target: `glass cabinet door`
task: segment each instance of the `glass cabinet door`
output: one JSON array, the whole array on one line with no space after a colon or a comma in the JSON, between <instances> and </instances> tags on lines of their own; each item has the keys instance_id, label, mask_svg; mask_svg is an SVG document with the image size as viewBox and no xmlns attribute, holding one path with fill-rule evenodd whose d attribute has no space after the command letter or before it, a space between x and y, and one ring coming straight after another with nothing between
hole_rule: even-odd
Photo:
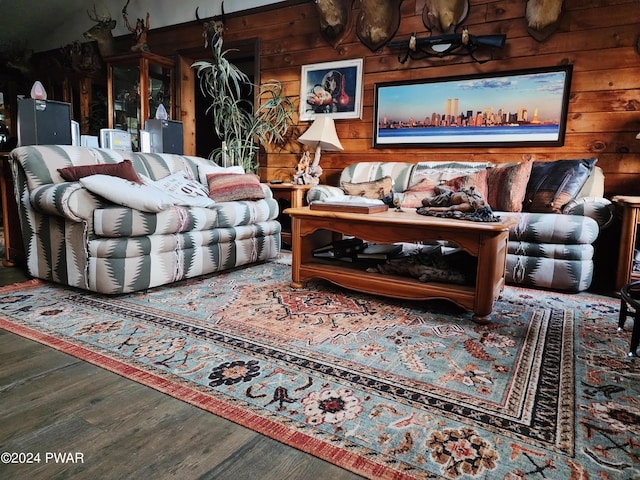
<instances>
[{"instance_id":1,"label":"glass cabinet door","mask_svg":"<svg viewBox=\"0 0 640 480\"><path fill-rule=\"evenodd\" d=\"M140 151L140 130L144 129L145 120L155 118L158 107L162 104L169 120L174 118L173 80L174 64L172 60L149 52L142 51L108 58L108 91L109 113L109 127L130 132L132 141L132 147L134 151Z\"/></svg>"}]
</instances>

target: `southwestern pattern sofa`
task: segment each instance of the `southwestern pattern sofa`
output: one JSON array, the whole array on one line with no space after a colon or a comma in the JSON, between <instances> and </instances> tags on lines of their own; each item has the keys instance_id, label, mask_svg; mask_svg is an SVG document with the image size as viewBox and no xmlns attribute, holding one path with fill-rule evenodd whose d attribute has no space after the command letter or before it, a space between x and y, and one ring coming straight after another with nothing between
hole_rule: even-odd
<instances>
[{"instance_id":1,"label":"southwestern pattern sofa","mask_svg":"<svg viewBox=\"0 0 640 480\"><path fill-rule=\"evenodd\" d=\"M176 173L198 181L202 169L216 165L203 158L168 154L147 154L67 146L24 146L11 151L10 158L29 274L34 277L106 294L117 294L140 290L272 258L280 253L280 224L276 221L278 206L267 186L256 181L256 187L263 191L262 199L216 202L203 198L212 204L208 207L167 204L157 211L143 211L110 201L90 191L79 181L66 181L58 170L66 167L114 164L129 160L137 174L153 181L162 179Z\"/></svg>"},{"instance_id":2,"label":"southwestern pattern sofa","mask_svg":"<svg viewBox=\"0 0 640 480\"><path fill-rule=\"evenodd\" d=\"M378 191L386 183L390 188L396 205L400 204L404 208L419 207L423 198L433 195L434 185L445 184L454 190L472 185L478 188L498 216L516 215L519 219L518 225L510 230L506 270L506 282L510 284L573 292L585 291L592 284L594 264L594 243L601 229L610 225L614 218L613 205L604 197L604 175L594 159L552 162L523 162L518 164L500 165L471 162L361 162L350 165L341 172L340 186L318 185L308 192L307 201L353 201L355 196L367 196L373 198L369 193Z\"/></svg>"}]
</instances>

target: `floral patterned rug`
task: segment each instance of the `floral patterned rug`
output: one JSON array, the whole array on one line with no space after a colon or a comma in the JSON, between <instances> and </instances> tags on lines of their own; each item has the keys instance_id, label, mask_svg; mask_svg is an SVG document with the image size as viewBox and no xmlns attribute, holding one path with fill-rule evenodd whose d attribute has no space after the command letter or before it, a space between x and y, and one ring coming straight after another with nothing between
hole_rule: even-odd
<instances>
[{"instance_id":1,"label":"floral patterned rug","mask_svg":"<svg viewBox=\"0 0 640 480\"><path fill-rule=\"evenodd\" d=\"M304 289L291 289L287 256L275 261L127 295L110 297L33 281L0 289L0 327L53 347L147 385L367 477L372 478L561 478L640 479L640 361L626 357L630 334L616 331L619 301L605 297L570 295L508 287L495 305L490 325L481 326L471 322L471 314L443 301L417 302L397 301L343 290L323 281L310 281Z\"/></svg>"}]
</instances>

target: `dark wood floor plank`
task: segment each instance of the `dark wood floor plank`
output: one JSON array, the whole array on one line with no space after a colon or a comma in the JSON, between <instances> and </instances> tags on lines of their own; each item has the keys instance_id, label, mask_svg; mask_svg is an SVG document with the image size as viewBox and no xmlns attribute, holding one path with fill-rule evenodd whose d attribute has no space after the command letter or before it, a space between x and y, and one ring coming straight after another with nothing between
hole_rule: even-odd
<instances>
[{"instance_id":1,"label":"dark wood floor plank","mask_svg":"<svg viewBox=\"0 0 640 480\"><path fill-rule=\"evenodd\" d=\"M42 461L36 465L0 465L0 478L37 480L71 478L75 480L146 478L162 479L269 480L317 480L321 479L350 480L362 478L347 471L169 396L45 346L0 329L0 451L40 452ZM77 452L83 456L83 464L43 463L46 452ZM0 285L20 281L17 275L5 276L6 267L0 267Z\"/></svg>"}]
</instances>

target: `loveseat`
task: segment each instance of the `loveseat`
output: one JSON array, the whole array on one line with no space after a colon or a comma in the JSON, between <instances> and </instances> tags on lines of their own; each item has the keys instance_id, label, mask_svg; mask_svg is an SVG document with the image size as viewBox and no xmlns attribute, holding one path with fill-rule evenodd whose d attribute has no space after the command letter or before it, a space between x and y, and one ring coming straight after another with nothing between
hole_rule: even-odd
<instances>
[{"instance_id":1,"label":"loveseat","mask_svg":"<svg viewBox=\"0 0 640 480\"><path fill-rule=\"evenodd\" d=\"M594 243L602 229L610 225L614 217L613 205L604 196L604 176L595 159L581 159L538 162L531 161L495 165L477 162L361 162L350 165L341 172L339 186L318 185L308 191L307 202L330 201L358 201L357 197L393 199L393 204L403 209L420 207L423 199L433 196L435 185L444 185L453 190L472 186L480 192L497 216L518 216L518 224L510 230L505 279L508 284L544 288L569 292L579 292L589 288L593 279L594 263Z\"/></svg>"},{"instance_id":2,"label":"loveseat","mask_svg":"<svg viewBox=\"0 0 640 480\"><path fill-rule=\"evenodd\" d=\"M101 293L116 294L140 290L276 257L280 250L280 225L277 221L278 206L268 186L260 183L257 176L236 171L227 171L203 158L169 154L147 154L69 146L25 146L12 150L10 159L29 274L34 277Z\"/></svg>"}]
</instances>

